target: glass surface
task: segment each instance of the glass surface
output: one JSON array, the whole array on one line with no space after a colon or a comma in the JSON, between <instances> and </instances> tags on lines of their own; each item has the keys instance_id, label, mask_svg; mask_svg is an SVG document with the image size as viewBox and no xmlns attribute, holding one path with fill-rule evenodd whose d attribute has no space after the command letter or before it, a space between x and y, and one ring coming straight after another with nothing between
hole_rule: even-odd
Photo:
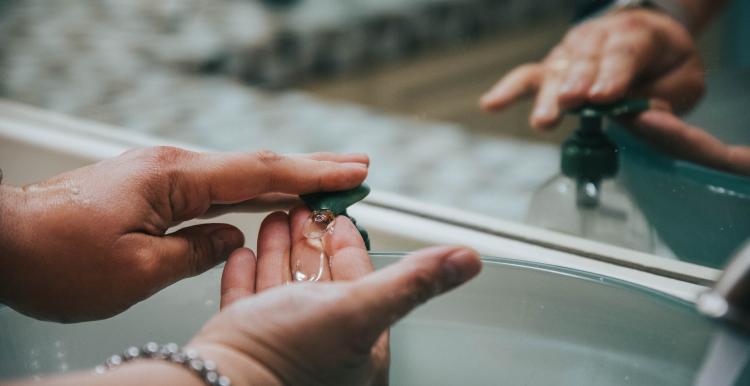
<instances>
[{"instance_id":1,"label":"glass surface","mask_svg":"<svg viewBox=\"0 0 750 386\"><path fill-rule=\"evenodd\" d=\"M522 64L542 60L575 24L573 16L585 10L586 0L418 0L408 1L300 0L270 7L273 1L161 1L141 0L110 2L33 0L0 2L0 96L141 132L220 150L269 149L280 152L367 152L373 161L368 182L376 190L389 191L498 218L522 222L547 210L530 215L532 198L550 178L560 174L559 146L577 125L574 118L566 117L558 129L542 133L529 129L530 100L523 101L496 115L482 113L477 106L479 97L510 70ZM674 168L658 168L663 163L653 156L640 168L630 167L622 151L622 187L633 197L634 213L643 213L656 246L592 237L606 242L719 268L750 233L750 216L746 216L746 201L732 202L703 191L727 188L711 184L700 174L682 180ZM750 146L747 111L750 100L750 84L748 51L750 4L736 0L695 39L705 70L707 94L685 119L728 144ZM679 158L702 160L700 149L676 152ZM747 188L750 180L735 173L736 183ZM565 229L565 233L581 235L599 234ZM540 226L556 220L550 211ZM698 98L699 90L680 97Z\"/></svg>"},{"instance_id":2,"label":"glass surface","mask_svg":"<svg viewBox=\"0 0 750 386\"><path fill-rule=\"evenodd\" d=\"M547 181L533 196L526 222L544 228L585 238L649 253L655 252L655 235L652 228L626 190L617 181L607 180L590 189L595 192L596 199L592 206L577 198L588 187L577 184L575 180L559 174Z\"/></svg>"},{"instance_id":3,"label":"glass surface","mask_svg":"<svg viewBox=\"0 0 750 386\"><path fill-rule=\"evenodd\" d=\"M427 303L396 324L391 336L392 356L391 383L395 385L553 385L688 385L700 370L712 339L724 330L694 312L692 305L660 293L610 278L552 266L495 258L484 258L484 269L478 278L457 290ZM120 315L104 321L67 325L36 321L19 315L7 308L0 310L0 379L15 376L56 373L95 366L108 356L129 346L149 341L185 343L218 308L219 268L200 276L180 282ZM389 264L403 256L399 254L376 254L373 258L377 268ZM731 337L734 346L746 350L750 343L738 337ZM741 385L750 381L750 372L746 368L734 384Z\"/></svg>"}]
</instances>

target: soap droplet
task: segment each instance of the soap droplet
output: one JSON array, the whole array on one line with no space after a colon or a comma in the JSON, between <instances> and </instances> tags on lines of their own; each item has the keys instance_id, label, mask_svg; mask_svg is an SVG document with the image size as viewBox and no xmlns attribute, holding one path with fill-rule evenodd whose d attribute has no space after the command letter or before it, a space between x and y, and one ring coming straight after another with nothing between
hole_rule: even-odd
<instances>
[{"instance_id":1,"label":"soap droplet","mask_svg":"<svg viewBox=\"0 0 750 386\"><path fill-rule=\"evenodd\" d=\"M320 252L317 267L313 262L308 262L309 267L305 265L301 258L294 263L292 274L293 281L298 282L306 281L313 282L320 280L323 274L326 265L329 264L324 244L324 237L328 234L332 233L335 225L335 216L332 211L328 210L312 211L303 227L303 234L307 239L308 243L315 247Z\"/></svg>"},{"instance_id":2,"label":"soap droplet","mask_svg":"<svg viewBox=\"0 0 750 386\"><path fill-rule=\"evenodd\" d=\"M316 211L312 212L303 227L303 233L306 238L311 239L321 239L327 234L333 232L335 221L335 215L329 210L323 210L321 211Z\"/></svg>"},{"instance_id":3,"label":"soap droplet","mask_svg":"<svg viewBox=\"0 0 750 386\"><path fill-rule=\"evenodd\" d=\"M318 267L316 272L310 272L304 269L301 259L295 263L295 268L293 274L293 280L297 282L307 281L312 282L318 281L322 277L327 258L327 256L322 249L319 258Z\"/></svg>"}]
</instances>

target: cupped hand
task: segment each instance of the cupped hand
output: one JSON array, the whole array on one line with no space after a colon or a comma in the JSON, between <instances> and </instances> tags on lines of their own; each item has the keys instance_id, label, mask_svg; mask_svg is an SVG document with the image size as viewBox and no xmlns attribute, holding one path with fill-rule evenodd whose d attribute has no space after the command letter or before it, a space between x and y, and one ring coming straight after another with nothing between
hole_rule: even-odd
<instances>
[{"instance_id":1,"label":"cupped hand","mask_svg":"<svg viewBox=\"0 0 750 386\"><path fill-rule=\"evenodd\" d=\"M750 176L750 147L725 144L701 128L692 126L670 113L665 111L652 110L640 114L629 127L633 133L671 156L720 170L741 175Z\"/></svg>"},{"instance_id":2,"label":"cupped hand","mask_svg":"<svg viewBox=\"0 0 750 386\"><path fill-rule=\"evenodd\" d=\"M467 281L479 272L481 264L475 251L456 247L437 247L419 251L375 273L360 235L355 226L346 217L338 217L333 235L326 240L326 249L331 259L322 283L289 283L295 260L318 259L318 251L309 246L301 233L301 227L310 211L297 207L290 214L274 213L265 220L260 231L257 260L250 250L240 249L232 254L225 265L222 281L222 311L206 324L189 345L205 357L216 361L220 370L231 378L234 385L384 385L388 383L388 328L418 305Z\"/></svg>"},{"instance_id":3,"label":"cupped hand","mask_svg":"<svg viewBox=\"0 0 750 386\"><path fill-rule=\"evenodd\" d=\"M669 102L673 110L680 112L690 109L704 94L704 69L692 37L682 25L670 17L652 10L640 9L618 12L587 21L571 29L562 40L542 62L522 65L506 75L480 99L480 106L487 111L500 111L526 95L536 95L536 101L530 117L530 124L536 129L548 129L558 124L564 109L574 108L584 103L610 103L627 96L657 98Z\"/></svg>"},{"instance_id":4,"label":"cupped hand","mask_svg":"<svg viewBox=\"0 0 750 386\"><path fill-rule=\"evenodd\" d=\"M24 313L38 318L65 321L76 321L106 317L120 312L176 281L202 272L226 259L230 252L244 245L243 233L235 227L225 224L202 224L167 233L169 228L187 220L221 211L289 204L297 194L352 188L361 183L367 175L367 156L322 154L287 156L264 151L253 153L200 153L167 147L128 151L120 156L60 175L49 180L21 188L0 186L0 301Z\"/></svg>"}]
</instances>

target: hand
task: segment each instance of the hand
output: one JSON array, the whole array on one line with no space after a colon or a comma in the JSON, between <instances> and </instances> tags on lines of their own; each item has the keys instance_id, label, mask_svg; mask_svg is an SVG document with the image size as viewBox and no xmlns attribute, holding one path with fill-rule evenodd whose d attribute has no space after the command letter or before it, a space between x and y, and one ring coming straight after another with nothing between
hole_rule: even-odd
<instances>
[{"instance_id":1,"label":"hand","mask_svg":"<svg viewBox=\"0 0 750 386\"><path fill-rule=\"evenodd\" d=\"M300 259L318 259L318 252L311 248L301 233L302 226L309 213L306 209L296 208L290 214L274 213L265 220L260 230L257 261L250 250L242 249L234 252L227 261L222 280L222 311L206 324L190 345L205 357L216 361L220 370L231 378L234 385L386 385L388 378L388 328L414 308L434 296L452 289L475 276L482 267L476 252L464 248L444 247L425 249L375 273L357 229L345 216L336 220L335 231L326 241L326 249L331 259L323 282L283 284L288 282L294 261Z\"/></svg>"},{"instance_id":2,"label":"hand","mask_svg":"<svg viewBox=\"0 0 750 386\"><path fill-rule=\"evenodd\" d=\"M641 114L636 118L631 130L635 134L649 142L665 152L675 157L713 168L733 173L750 176L750 147L726 145L702 129L691 126L670 113L663 111L652 110Z\"/></svg>"},{"instance_id":3,"label":"hand","mask_svg":"<svg viewBox=\"0 0 750 386\"><path fill-rule=\"evenodd\" d=\"M164 147L129 151L118 157L60 175L44 182L20 188L0 186L0 301L33 317L63 321L76 321L106 317L116 314L174 282L200 273L224 260L230 252L245 244L241 230L226 224L207 224L192 226L167 234L169 228L187 220L219 210L289 203L296 194L352 188L361 183L367 175L367 157L362 155L315 154L303 156L283 156L268 152L228 154L197 153L173 148Z\"/></svg>"},{"instance_id":4,"label":"hand","mask_svg":"<svg viewBox=\"0 0 750 386\"><path fill-rule=\"evenodd\" d=\"M488 111L499 111L528 94L536 94L536 100L529 123L536 129L548 129L558 124L563 110L576 107L584 103L610 103L627 96L635 96L661 99L669 102L674 110L680 112L690 109L702 96L704 91L703 66L692 38L685 28L670 17L651 10L639 9L618 12L582 23L568 32L562 42L554 48L543 62L523 65L515 69L505 76L479 100L481 107Z\"/></svg>"}]
</instances>

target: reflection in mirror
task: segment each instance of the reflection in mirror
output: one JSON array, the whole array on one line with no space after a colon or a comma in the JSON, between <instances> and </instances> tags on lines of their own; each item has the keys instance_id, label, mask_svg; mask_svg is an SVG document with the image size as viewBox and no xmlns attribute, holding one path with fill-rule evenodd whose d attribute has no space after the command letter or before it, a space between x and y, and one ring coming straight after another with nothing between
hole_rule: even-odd
<instances>
[{"instance_id":1,"label":"reflection in mirror","mask_svg":"<svg viewBox=\"0 0 750 386\"><path fill-rule=\"evenodd\" d=\"M377 190L395 192L428 202L533 225L610 244L718 268L750 234L750 182L750 136L743 118L750 99L746 52L748 3L695 0L646 2L523 0L425 0L405 2L353 0L120 2L54 1L0 1L0 78L3 97L145 133L221 150L271 149L281 152L337 151L369 153L373 166L368 182ZM608 114L595 131L564 112L623 100L644 100L656 108L639 115Z\"/></svg>"}]
</instances>

